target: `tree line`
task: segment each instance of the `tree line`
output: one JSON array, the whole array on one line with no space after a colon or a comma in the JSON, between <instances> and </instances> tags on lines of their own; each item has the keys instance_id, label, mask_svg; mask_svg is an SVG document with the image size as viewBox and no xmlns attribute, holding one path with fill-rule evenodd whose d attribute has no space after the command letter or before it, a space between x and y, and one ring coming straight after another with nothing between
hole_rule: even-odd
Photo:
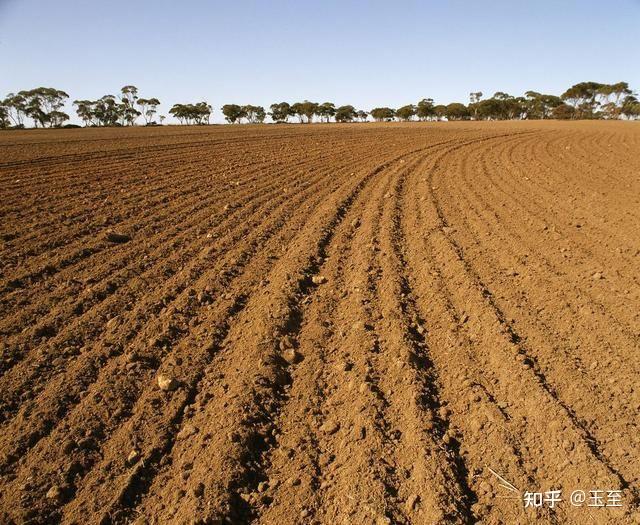
<instances>
[{"instance_id":1,"label":"tree line","mask_svg":"<svg viewBox=\"0 0 640 525\"><path fill-rule=\"evenodd\" d=\"M374 121L487 120L562 119L640 119L640 101L626 82L607 84L592 82L582 82L572 86L559 96L528 91L522 96L513 96L503 92L496 92L489 98L483 98L483 92L471 92L468 104L454 102L447 105L436 104L430 97L398 108L377 107L367 111L349 105L337 106L330 102L319 103L306 100L294 103L282 102L272 104L267 112L263 106L226 104L220 108L228 123L263 123L268 115L274 123L297 121L301 123L366 121L371 117ZM116 95L105 95L96 100L74 100L73 105L78 116L85 126L135 126L141 117L144 125L161 125L166 117L157 113L161 103L156 97L139 97L138 88L128 84ZM0 101L0 128L24 128L30 120L32 127L63 127L70 117L63 110L70 96L65 92L54 88L41 87L9 94ZM177 103L167 111L182 124L209 124L213 108L208 102L203 101L194 103Z\"/></svg>"}]
</instances>

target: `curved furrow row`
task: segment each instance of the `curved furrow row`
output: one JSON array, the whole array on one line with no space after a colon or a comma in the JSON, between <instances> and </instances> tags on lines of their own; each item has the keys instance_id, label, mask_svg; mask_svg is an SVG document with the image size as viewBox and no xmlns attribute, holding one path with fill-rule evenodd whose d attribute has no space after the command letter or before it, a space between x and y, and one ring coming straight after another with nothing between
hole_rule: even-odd
<instances>
[{"instance_id":1,"label":"curved furrow row","mask_svg":"<svg viewBox=\"0 0 640 525\"><path fill-rule=\"evenodd\" d=\"M70 421L64 421L64 425L56 427L58 434L64 434L65 428L69 426L80 430L87 425L89 431L96 422L90 416L92 410L97 410L91 406L102 401L101 396L105 384L111 384L117 394L116 398L110 397L109 402L112 409L123 413L122 416L133 410L135 417L135 409L127 408L127 402L130 406L136 400L132 393L149 382L143 378L160 365L158 352L145 347L143 336L139 345L129 348L129 352L122 358L113 360L101 373L99 377L95 379L95 386L87 390L86 398L90 401L85 400L69 416ZM215 281L219 273L218 268L214 267L203 274L193 286L197 289L203 289L207 284L214 294L222 294L223 290L222 283L216 285ZM260 253L259 262L263 266L274 259L273 253L279 251L286 241L280 233L272 243L271 249L265 251L265 246L255 245L252 251ZM236 297L231 303L231 308L228 301L220 301L220 305L213 305L220 314L207 314L204 318L209 318L215 325L224 325L229 309L236 310L234 305L244 301ZM245 268L242 260L243 256L232 252L228 256L240 261L235 270L241 274L239 279L242 283L247 280L242 270L246 270L253 279L257 279L261 272L255 271L256 265L252 262ZM49 440L50 443L44 442L32 453L41 455L51 452L51 443L61 443L56 449L63 455L65 445L54 433ZM93 434L99 434L90 448L100 447L101 435L109 435L113 430L107 425L101 425L98 430L92 429ZM292 208L306 200L308 205L315 202L302 192L294 201L289 203ZM168 342L170 346L184 347L182 352L188 351L188 341L181 341L177 339ZM182 308L182 315L189 317L198 317L192 304L190 308ZM258 238L261 244L265 243L276 230L271 232L267 229L267 235L261 234ZM285 229L289 238L295 231L295 223ZM205 345L201 352L204 357L208 356L211 345ZM224 285L227 290L233 290L236 284L232 281ZM176 351L171 351L167 359L176 360ZM276 228L281 228L285 224L278 220L273 223ZM308 213L310 208L301 206L303 216ZM121 418L115 418L114 424L120 425L127 421L119 421ZM315 198L317 202L322 200L323 194L319 193ZM270 221L265 221L262 228L269 228ZM123 366L129 373L122 378ZM189 298L193 303L195 292L189 294ZM141 363L142 366L131 367L131 363ZM197 373L200 368L196 366L193 373ZM72 472L71 476L77 476L78 472ZM45 481L47 473L41 473ZM92 451L94 456L100 449ZM123 400L118 403L117 396ZM198 345L202 346L202 341L198 341ZM147 399L152 394L146 394ZM188 340L194 339L190 335ZM142 379L138 377L142 373ZM215 334L220 331L214 330ZM84 463L88 462L85 457ZM210 330L207 325L205 329Z\"/></svg>"},{"instance_id":2,"label":"curved furrow row","mask_svg":"<svg viewBox=\"0 0 640 525\"><path fill-rule=\"evenodd\" d=\"M557 278L553 290L559 294L555 299L556 304L567 304L570 308L572 303L587 302L599 310L599 315L604 318L599 330L606 333L605 339L611 347L608 351L617 353L616 357L623 360L629 357L617 351L615 347L624 348L638 343L633 317L629 315L628 309L618 294L602 294L602 288L597 281L591 286L593 269L598 267L592 262L598 260L595 253L586 250L580 255L580 247L573 243L570 235L555 235L546 242L540 242L540 234L524 235L518 232L518 225L529 220L525 217L520 219L523 210L517 201L513 206L508 205L514 190L509 188L500 191L499 198L494 195L494 200L504 202L502 207L491 205L489 201L492 195L490 187L481 193L475 186L484 186L482 179L492 179L484 154L475 164L481 168L475 179L466 179L462 189L469 195L476 216L481 217L487 229L500 237L500 242L510 243L513 251L521 250L511 261L517 265L519 260L529 256L544 279ZM629 278L633 273L633 263L629 261L629 270L626 277L619 271L607 277L604 287L613 291L620 290L629 285ZM619 268L622 258L609 255L599 268L610 268L617 260ZM537 279L536 271L527 276L533 281ZM534 294L542 283L538 282L533 288ZM582 319L578 315L575 320L580 323ZM561 217L556 222L563 222ZM555 224L551 227L556 232ZM587 325L579 327L587 329Z\"/></svg>"},{"instance_id":3,"label":"curved furrow row","mask_svg":"<svg viewBox=\"0 0 640 525\"><path fill-rule=\"evenodd\" d=\"M413 172L406 185L415 189L404 197L406 212L400 219L405 245L404 261L418 319L423 320L429 357L437 380L438 399L442 406L442 415L446 422L448 439L462 459L467 476L466 483L476 500L471 509L474 516L497 517L499 521L518 522L522 517L520 495L501 489L488 469L492 468L520 488L535 487L538 482L536 470L528 461L528 452L520 437L522 429L511 424L512 418L507 409L506 396L497 394L494 385L500 382L487 366L487 358L475 349L481 342L466 330L468 299L475 287L464 288L459 269L455 269L455 258L441 252L433 242L433 237L443 236L441 222L438 218L430 198L433 186L431 179L434 171L448 171L439 165L462 147L452 147L440 154L424 172ZM546 514L546 518L554 523L553 515ZM485 331L494 331L489 326ZM545 517L543 508L540 516Z\"/></svg>"},{"instance_id":4,"label":"curved furrow row","mask_svg":"<svg viewBox=\"0 0 640 525\"><path fill-rule=\"evenodd\" d=\"M486 199L492 194L486 190L482 196L472 185L483 185L478 179L488 175L483 157L470 163L479 167L476 179L467 180L462 197L456 191L446 198L447 202L465 203L457 209L466 213L465 228L459 228L459 238L465 236L465 246L471 258L483 262L480 268L495 270L490 277L499 291L496 301L500 302L506 296L509 303L518 305L518 316L528 316L530 323L524 323L524 327L533 326L538 333L534 347L541 348L537 353L547 360L552 359L560 365L559 371L565 369L561 364L570 358L570 348L580 348L590 363L586 367L576 355L580 376L592 376L590 383L580 389L580 381L568 381L564 371L555 383L566 389L567 394L579 405L586 394L601 400L620 396L624 400L624 392L612 397L607 391L612 387L595 368L588 370L593 362L615 360L625 364L624 375L631 381L637 363L623 349L638 346L632 331L620 322L615 314L617 309L624 312L625 306L609 300L601 306L584 287L584 278L576 279L572 269L564 272L562 262L551 264L538 248L544 245L531 236L527 238L519 234L514 224L522 224L516 210L510 210L504 215L493 212ZM604 427L615 428L621 412L613 416L609 406L599 415L586 405L583 417L598 419L601 423L611 419ZM573 304L586 303L599 310L598 319L590 319ZM530 291L524 295L513 289L509 284L525 280ZM504 248L500 251L486 249L484 245L496 242ZM558 307L550 311L550 305L565 305L566 315L558 315ZM629 405L627 415L631 417L620 421L632 421L633 408ZM521 273L505 277L504 274L515 268ZM590 339L598 338L594 345L581 336L588 333ZM560 338L567 348L558 348L554 343ZM554 281L554 290L548 291L547 284ZM516 311L512 308L508 316L516 316ZM627 448L620 443L620 452ZM485 233L491 231L492 237L488 238ZM549 334L554 334L554 338L549 340ZM529 261L524 267L521 261ZM480 239L488 239L484 244ZM622 414L626 410L621 406Z\"/></svg>"},{"instance_id":5,"label":"curved furrow row","mask_svg":"<svg viewBox=\"0 0 640 525\"><path fill-rule=\"evenodd\" d=\"M9 525L211 523L293 524L528 523L631 523L640 515L637 364L634 358L640 348L638 209L640 132L630 122L409 123L319 126L230 126L67 130L2 134L0 146L0 522ZM620 491L622 507L575 506L568 499L572 490ZM524 492L563 491L560 504L526 508ZM130 239L106 238L108 228L130 235Z\"/></svg>"},{"instance_id":6,"label":"curved furrow row","mask_svg":"<svg viewBox=\"0 0 640 525\"><path fill-rule=\"evenodd\" d=\"M118 310L116 301L123 305L136 303L136 295L149 294L150 290L147 283L155 281L161 283L179 271L188 273L195 263L211 257L217 253L225 253L232 244L246 235L250 224L258 225L264 214L260 207L268 204L273 209L291 198L281 190L283 185L279 185L270 192L247 202L238 213L232 211L225 222L217 225L206 210L191 217L191 222L184 225L180 238L184 240L177 242L175 232L160 237L166 241L152 251L145 246L146 258L138 257L139 266L127 267L116 272L116 268L106 266L103 276L108 279L107 288L103 290L102 300L97 296L103 287L96 283L89 290L90 298L81 295L76 298L70 297L68 306L62 311L59 307L38 323L33 330L50 325L53 315L59 319L58 324L64 324L64 329L47 341L47 353L62 349L77 342L77 338L82 337L81 341L84 346L92 340L82 328L85 319L90 322L97 317L105 318L101 326L104 331L111 311ZM288 187L301 188L300 193L313 193L314 185L321 185L330 172L326 170L305 181L300 181L298 177L281 182ZM174 250L169 258L156 265L149 264L161 257L171 246ZM137 302L132 314L141 308L153 308L154 295L147 298L153 302L145 306ZM176 250L184 241L188 242L186 249ZM103 332L94 330L94 339ZM41 358L45 361L52 361L46 354ZM145 283L145 287L135 286L141 282ZM184 263L177 264L178 256ZM82 310L78 312L78 305L82 305ZM32 332L21 337L29 337ZM130 293L125 293L134 286ZM204 236L204 231L210 232ZM194 237L198 240L190 241Z\"/></svg>"},{"instance_id":7,"label":"curved furrow row","mask_svg":"<svg viewBox=\"0 0 640 525\"><path fill-rule=\"evenodd\" d=\"M141 142L139 137L133 137L131 142L127 147L127 141L122 142L116 133L109 139L104 139L117 147L106 147L102 144L96 145L82 152L56 156L39 155L37 151L30 149L36 154L20 161L0 163L0 172L7 170L7 177L11 177L21 173L15 169L23 167L27 174L34 176L30 170L42 164L46 169L53 168L59 165L60 171L69 170L77 163L89 162L98 164L111 163L115 166L123 161L136 160L148 158L167 159L173 158L176 153L187 158L203 147L212 147L219 146L226 149L241 146L252 145L259 149L260 145L280 139L290 138L290 133L272 134L267 137L261 134L253 135L249 134L240 136L210 138L200 141L191 140L174 143L159 143L163 137L151 139L147 143ZM24 190L30 188L26 180L21 180L22 185L15 188ZM49 144L55 149L59 149L59 142L55 141ZM36 178L31 180L37 184L39 181L36 173ZM304 133L296 134L297 138L304 137ZM76 149L77 143L73 143L72 149ZM96 146L103 146L98 151ZM42 174L48 176L48 171ZM69 183L74 184L72 179Z\"/></svg>"},{"instance_id":8,"label":"curved furrow row","mask_svg":"<svg viewBox=\"0 0 640 525\"><path fill-rule=\"evenodd\" d=\"M599 224L581 219L576 223L576 217L585 217L593 212L593 199L583 204L574 197L568 204L566 196L558 193L559 179L566 170L565 164L560 163L547 172L549 189L541 189L542 176L539 171L532 170L531 159L539 157L532 151L522 152L519 159L514 159L515 148L510 148L506 154L497 156L490 165L486 156L482 158L485 174L481 180L468 181L468 187L484 198L483 206L487 206L490 197L494 193L500 193L500 198L494 201L502 204L499 209L494 205L483 208L484 212L525 215L526 224L541 228L552 241L565 240L569 243L573 253L581 254L587 271L586 265L607 267L611 262L626 259L629 265L633 264L633 257L625 256L620 249L614 251L613 246L632 247L633 243L629 234L625 238L617 227L604 223ZM615 214L615 205L610 202L606 208L612 210L609 215ZM529 141L531 145L544 144L547 140ZM594 244L593 238L603 239L600 244ZM485 184L489 192L483 191ZM492 166L501 166L493 170ZM520 173L520 180L516 179Z\"/></svg>"},{"instance_id":9,"label":"curved furrow row","mask_svg":"<svg viewBox=\"0 0 640 525\"><path fill-rule=\"evenodd\" d=\"M256 520L261 523L294 523L298 516L327 523L362 522L369 520L390 520L395 523L408 522L408 515L432 519L459 515L454 505L457 487L443 471L445 462L437 444L421 438L420 429L428 424L419 408L407 418L403 413L407 402L416 403L411 397L419 397L417 391L395 395L385 376L391 373L404 385L412 380L398 370L409 366L410 352L400 327L393 321L391 311L377 309L377 285L382 271L376 258L379 247L380 222L398 173L413 168L420 160L420 156L414 161L398 164L387 173L362 207L354 207L344 222L350 221L350 228L343 231L330 251L323 274L328 280L329 291L320 295L310 308L299 336L299 349L305 360L293 370L288 402L280 417L277 448L272 451L263 483L268 487L265 496L269 502ZM318 395L310 399L302 394L311 382ZM311 426L303 420L308 412L315 416ZM388 330L388 323L400 330ZM422 494L422 501L418 504L418 493ZM302 423L305 432L298 431Z\"/></svg>"},{"instance_id":10,"label":"curved furrow row","mask_svg":"<svg viewBox=\"0 0 640 525\"><path fill-rule=\"evenodd\" d=\"M628 483L635 480L637 469L634 465L633 447L625 436L635 431L628 426L634 419L633 389L625 392L633 382L635 362L619 350L638 346L611 320L600 325L599 320L611 309L610 305L600 313L596 326L582 312L574 311L570 313L571 325L557 313L557 305L565 304L569 307L588 295L579 282L569 287L566 273L556 281L552 297L547 287L551 275L527 269L545 258L537 253L535 240L520 238L515 227L509 227L509 218L521 225L514 211L502 221L494 221L494 214L485 212L490 207L471 185L475 179L469 179L462 193L452 191L444 200L448 203L465 203L457 209L459 215L463 210L466 217L453 234L465 248L465 253L475 271L481 271L488 286L492 291L492 300L507 319L517 320L518 337L532 359L534 367L566 409L577 426L582 428L596 454ZM615 386L596 369L602 364L611 363L613 359L628 363L620 374L628 379ZM525 296L512 286L513 280L523 280L520 276L504 279L504 272L514 267L513 261L529 261L525 267L515 266L524 274L529 292ZM474 159L469 165L481 167L475 173L477 179L483 176L483 161ZM599 339L602 348L590 342L595 338ZM491 247L495 242L502 248L499 252ZM589 362L589 366L580 359L581 352ZM588 425L586 421L598 421L598 426ZM555 311L548 312L551 303L556 305ZM579 335L589 333L589 341ZM579 366L566 367L569 361ZM615 411L611 411L611 402L615 407ZM449 216L457 216L449 210Z\"/></svg>"},{"instance_id":11,"label":"curved furrow row","mask_svg":"<svg viewBox=\"0 0 640 525\"><path fill-rule=\"evenodd\" d=\"M356 253L368 253L362 233L373 226L369 214L378 204L389 183L384 171L354 204L344 220L345 227L336 234L334 243L328 247L321 274L327 281L316 294L305 311L294 345L302 361L291 367L291 384L287 392L287 404L281 409L276 422L276 442L263 461L264 481L268 487L266 496L272 500L266 506L253 502L256 514L255 522L293 522L306 516L317 515L324 500L332 501L324 495L331 485L344 490L343 478L344 454L350 459L346 466L362 471L355 487L349 487L348 494L352 499L360 484L366 484L368 491L380 496L385 490L380 482L372 484L371 476L365 473L361 459L353 456L354 451L349 438L361 439L360 428L353 428L350 419L339 419L341 428L334 430L329 427L340 409L348 414L356 403L361 413L368 399L359 399L355 382L343 376L364 375L349 355L360 346L367 347L367 342L356 342L351 334L361 335L353 328L353 304L346 297L354 294L353 258ZM362 414L361 420L372 418L377 408L374 402L366 415ZM313 385L314 396L307 396L307 390L309 384ZM343 508L343 514L348 515L352 506ZM246 497L251 501L256 495L249 493Z\"/></svg>"},{"instance_id":12,"label":"curved furrow row","mask_svg":"<svg viewBox=\"0 0 640 525\"><path fill-rule=\"evenodd\" d=\"M263 154L246 151L247 145L240 143L237 149L224 148L225 159L220 157L221 152L214 149L199 151L197 156L181 162L179 166L171 166L177 161L175 156L165 159L152 158L143 161L138 159L129 165L101 166L97 169L90 164L83 163L81 168L82 176L76 176L79 191L74 192L66 185L57 187L57 193L43 198L41 194L34 196L34 204L26 206L22 197L18 210L23 210L28 221L7 213L5 203L3 215L15 225L10 232L13 242L7 242L7 256L16 257L15 251L21 252L19 242L23 243L33 240L29 234L21 236L21 230L15 226L23 225L23 229L44 240L45 247L50 250L77 237L66 230L62 236L60 230L46 228L49 222L38 223L33 214L34 208L42 210L44 217L64 213L64 223L73 225L74 221L87 215L86 202L96 202L103 214L115 206L119 207L115 211L134 207L141 204L156 209L169 209L177 198L184 198L185 189L195 184L202 184L202 170L211 171L210 184L218 184L221 191L234 195L232 189L238 173L242 174L242 183L247 184L255 181L257 175L264 174L265 168L275 168L286 165L292 158L299 157L300 147L288 148L287 154L275 156L279 145L266 143L260 149L273 152L268 157ZM299 162L307 164L313 159L317 161L322 153L315 147ZM114 195L113 188L127 187L127 194ZM104 225L94 220L87 226L97 228ZM236 157L243 153L245 158L239 163ZM70 179L71 174L64 174L62 181ZM62 199L71 190L73 197ZM92 181L87 192L87 181ZM74 216L74 209L81 210Z\"/></svg>"},{"instance_id":13,"label":"curved furrow row","mask_svg":"<svg viewBox=\"0 0 640 525\"><path fill-rule=\"evenodd\" d=\"M21 273L8 276L7 281L17 282L43 279L54 274L58 268L66 268L77 258L84 259L99 254L113 246L100 235L96 238L96 233L110 226L128 233L133 233L140 238L170 225L172 220L179 223L181 219L172 215L172 210L179 209L188 215L190 206L197 202L197 209L202 209L205 203L213 204L220 202L220 212L224 204L241 198L248 198L265 183L275 183L269 175L284 165L291 170L290 161L299 156L301 149L284 156L283 162L274 163L271 159L255 162L251 168L243 171L240 180L227 178L233 172L230 166L223 171L216 169L203 186L202 176L210 169L199 165L197 170L191 170L189 163L184 163L169 177L163 177L171 187L171 192L166 188L158 188L159 202L147 199L147 189L140 196L134 185L137 179L122 181L135 197L131 205L125 200L113 198L112 192L107 196L108 204L99 199L95 210L89 209L87 216L92 222L91 230L86 233L65 229L59 240L43 237L47 252L40 257L30 255L21 265ZM300 166L317 164L321 151L315 157L311 151L307 158L300 162ZM144 184L144 177L138 176L140 184ZM188 172L192 174L186 178L182 175ZM175 180L180 180L180 186L176 185ZM257 188L252 186L258 180ZM140 213L141 205L144 213Z\"/></svg>"},{"instance_id":14,"label":"curved furrow row","mask_svg":"<svg viewBox=\"0 0 640 525\"><path fill-rule=\"evenodd\" d=\"M156 508L175 497L175 493L182 494L176 503L174 519L187 515L202 516L208 519L251 515L251 507L239 495L254 483L261 470L261 456L271 448L273 418L286 398L284 390L291 380L277 346L280 341L296 337L305 298L315 290L310 278L317 274L323 262L327 246L331 244L336 231L344 221L345 214L377 174L384 169L384 165L360 169L352 179L348 178L325 202L324 206L306 222L281 259L270 273L265 291L251 300L227 335L223 350L205 377L219 379L203 390L198 403L201 407L182 428L198 428L197 435L189 442L178 441L172 451L169 471L154 473L146 496L142 500L142 509ZM203 490L188 495L181 491L178 472L188 470L189 483ZM199 448L192 446L195 440L208 452L195 454ZM202 494L206 494L207 506L203 507ZM136 502L128 499L124 509ZM115 501L116 508L124 503ZM176 481L167 485L167 479Z\"/></svg>"},{"instance_id":15,"label":"curved furrow row","mask_svg":"<svg viewBox=\"0 0 640 525\"><path fill-rule=\"evenodd\" d=\"M211 221L217 220L215 216L208 216L209 213L206 204L199 204L200 213L190 218L195 219L202 221L206 220ZM129 255L129 257L133 257L136 252L136 248L139 247L138 243L132 243L131 249L127 251L125 249L124 253ZM236 220L236 212L231 212L223 216L225 220ZM171 230L164 235L163 233L165 241L171 243L173 237L171 234ZM77 271L79 269L75 268L67 271L66 276L74 275L69 273L73 270L76 270L75 276L78 275ZM277 193L278 188L282 188L282 185L276 185L275 190ZM117 254L123 252L123 248L121 248L116 251ZM187 213L191 212L192 216L194 211L195 210L186 210ZM165 250L171 246L169 243L165 249ZM17 324L14 319L11 324ZM246 199L250 199L250 195L247 195ZM109 269L109 273L113 271L113 269ZM68 296L68 292L62 297ZM185 229L182 226L181 229ZM88 268L92 268L89 265ZM63 293L62 289L60 293Z\"/></svg>"},{"instance_id":16,"label":"curved furrow row","mask_svg":"<svg viewBox=\"0 0 640 525\"><path fill-rule=\"evenodd\" d=\"M623 347L632 345L636 337L632 318L628 318L628 309L601 295L596 282L593 293L583 284L593 282L594 263L597 259L593 253L587 253L580 258L585 261L582 266L575 262L580 248L572 244L569 236L561 235L551 221L551 232L546 228L526 234L520 233L523 224L528 224L532 222L517 202L513 206L509 205L515 190L501 189L496 197L492 184L486 185L484 180L491 180L492 176L484 151L476 150L481 157L473 162L467 159L465 164L479 167L469 179L469 169L461 168L461 177L455 182L462 182L460 190L462 197L449 195L442 201L449 207L456 208L458 214L469 213L487 227L481 232L466 216L461 220L466 226L460 232L469 233L466 229L473 229L475 234L469 236L471 246L475 244L481 249L483 243L480 239L487 239L485 243L493 243L492 237L499 237L499 244L506 243L511 246L510 251L501 251L499 255L504 258L503 264L504 272L518 273L516 269L525 270L528 280L535 281L540 273L544 279L555 279L554 293L559 294L554 303L564 304L574 296L578 287L581 299L600 309L600 315L605 318L603 324L615 327L608 336L611 344ZM628 285L628 281L619 275L610 277L606 285L615 289ZM456 184L444 188L449 193L455 193ZM610 259L600 267L609 267L614 261ZM492 205L491 199L502 202L502 206ZM572 252L570 261L566 261L568 251ZM542 283L538 284L533 288L535 292ZM553 249L561 244L564 249ZM546 301L551 302L547 294ZM470 202L472 209L467 208Z\"/></svg>"},{"instance_id":17,"label":"curved furrow row","mask_svg":"<svg viewBox=\"0 0 640 525\"><path fill-rule=\"evenodd\" d=\"M320 275L327 281L314 296L313 302L304 310L296 337L297 349L304 361L292 368L287 403L280 411L276 425L278 440L264 460L264 479L273 486L266 496L274 499L268 504L255 505L257 513L256 522L267 523L274 521L291 522L298 518L319 519L336 522L343 519L359 520L354 506L346 504L349 500L358 501L374 516L385 516L390 480L384 468L385 460L381 450L390 444L384 424L384 399L380 396L373 377L367 372L371 351L376 345L375 336L366 332L371 322L358 297L366 286L367 275L362 267L371 251L364 243L371 240L366 233L376 226L383 195L388 189L393 172L407 161L408 157L393 162L376 176L376 180L358 198L346 215L333 243L327 249ZM310 381L321 394L315 401L302 394ZM360 377L369 381L368 389L359 389L355 378ZM304 433L298 430L300 423L306 419L305 413L312 417L304 423ZM346 479L354 479L353 472L359 473L356 483L346 484ZM339 500L332 496L340 490L344 493ZM314 469L308 473L303 468L309 463ZM344 373L348 382L337 376ZM297 514L290 514L292 507Z\"/></svg>"},{"instance_id":18,"label":"curved furrow row","mask_svg":"<svg viewBox=\"0 0 640 525\"><path fill-rule=\"evenodd\" d=\"M535 146L533 157L550 175L548 186L551 196L555 197L561 191L565 201L574 205L582 206L581 213L572 218L595 223L594 217L603 222L610 222L610 218L631 218L639 216L637 210L632 207L615 205L628 195L630 191L638 191L640 181L628 177L628 173L640 168L633 147L625 148L617 147L615 151L608 150L596 153L598 141L595 134L575 131L571 133L557 131L554 135L554 139L539 142ZM577 158L573 153L580 142L589 140L588 147L584 147L585 154ZM608 160L608 166L596 168L593 162L599 154ZM630 135L626 133L618 133L614 137L621 137ZM608 238L604 237L599 240L606 243ZM576 173L581 173L580 178L572 175ZM558 170L558 164L563 166L563 170ZM580 202L588 198L588 204ZM610 231L615 235L619 232Z\"/></svg>"},{"instance_id":19,"label":"curved furrow row","mask_svg":"<svg viewBox=\"0 0 640 525\"><path fill-rule=\"evenodd\" d=\"M526 464L544 463L537 469L538 473L546 472L551 479L538 479L538 483L556 483L564 486L583 483L585 471L590 479L605 485L626 490L627 483L618 471L601 456L593 444L593 438L574 416L569 408L558 399L552 386L547 383L522 339L492 299L493 295L472 268L463 250L453 238L437 195L437 184L429 179L429 185L435 189L430 192L431 211L436 232L429 238L431 250L441 259L440 265L455 303L485 367L484 374L494 373L497 377L495 390L486 386L488 391L494 390L492 396L499 400L498 405L510 421L521 427L518 439L524 441L519 447L528 450L540 450L542 459L527 458ZM567 450L572 451L570 461L562 460ZM636 496L627 490L627 499L632 502ZM548 425L548 421L557 422L557 426ZM544 434L537 430L544 427Z\"/></svg>"},{"instance_id":20,"label":"curved furrow row","mask_svg":"<svg viewBox=\"0 0 640 525\"><path fill-rule=\"evenodd\" d=\"M225 274L241 273L246 262L250 261L248 254L256 253L261 245L267 242L276 228L282 226L283 220L277 216L272 220L263 220L259 228L251 232L245 231L239 232L244 238L246 248L242 251L232 247L242 238L236 235L229 240L230 244L224 251L224 256L220 258L215 265L211 266L211 254L206 253L195 262L190 261L188 266L166 283L173 286L161 296L176 296L176 300L166 304L164 309L178 311L190 301L188 285L197 283L182 282L184 278L209 281L210 294L214 297L223 293L223 286L214 286L216 281L225 281ZM90 382L96 380L97 367L91 365L105 353L110 356L114 351L108 346L100 352L84 353L77 361L66 364L67 370L64 376L54 374L65 382L59 386L69 395L70 391L68 384L71 378L74 389L85 390ZM39 424L35 426L27 420L31 437L50 426L51 416L60 418L61 402L67 411L73 405L57 392L51 389L49 384L45 394L52 400L48 402L41 396L33 400L32 406L43 407L50 407L51 413L50 417L44 417L43 410L39 410ZM139 318L137 340L140 345L154 337L162 339L161 346L170 346L178 342L184 330L179 330L172 334L164 328L166 321L154 322L149 329L140 324ZM312 187L298 194L295 199L273 210L285 217L299 205L307 200L307 204L312 204L314 200L309 199L315 189ZM11 433L18 446L33 442L33 437L18 440L14 437L21 434L17 428ZM124 341L117 353L123 352L125 348L137 344L133 341ZM32 407L22 404L21 409L21 416L32 412ZM125 330L129 324L124 318L118 326ZM117 340L116 332L111 330L111 340ZM19 425L24 424L24 416L15 421ZM146 311L144 305L140 305L140 312ZM200 310L207 307L199 305ZM126 339L124 333L121 340Z\"/></svg>"}]
</instances>

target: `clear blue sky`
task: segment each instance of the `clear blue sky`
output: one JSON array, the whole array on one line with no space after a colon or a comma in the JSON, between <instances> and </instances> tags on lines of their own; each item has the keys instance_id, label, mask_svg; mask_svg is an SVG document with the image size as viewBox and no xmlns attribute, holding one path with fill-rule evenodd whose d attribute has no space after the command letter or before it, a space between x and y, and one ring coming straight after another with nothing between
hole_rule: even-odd
<instances>
[{"instance_id":1,"label":"clear blue sky","mask_svg":"<svg viewBox=\"0 0 640 525\"><path fill-rule=\"evenodd\" d=\"M474 0L398 0L253 1L157 0L0 0L0 94L45 85L65 90L73 98L94 98L117 91L125 84L137 85L141 96L156 96L163 102L161 113L165 114L173 103L206 100L215 107L214 121L222 121L219 107L225 103L251 103L267 106L276 101L314 100L348 104L365 109L381 105L396 107L428 96L440 103L468 100L469 91L483 91L487 96L498 90L518 95L529 89L558 95L573 83L586 80L605 82L628 81L634 90L640 90L640 0Z\"/></svg>"}]
</instances>

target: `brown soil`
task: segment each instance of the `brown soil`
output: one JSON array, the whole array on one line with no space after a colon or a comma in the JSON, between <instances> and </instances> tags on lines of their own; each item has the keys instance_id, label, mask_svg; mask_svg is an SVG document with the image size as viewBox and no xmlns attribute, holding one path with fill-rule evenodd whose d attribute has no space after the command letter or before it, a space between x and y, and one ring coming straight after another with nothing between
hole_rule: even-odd
<instances>
[{"instance_id":1,"label":"brown soil","mask_svg":"<svg viewBox=\"0 0 640 525\"><path fill-rule=\"evenodd\" d=\"M640 362L640 125L620 122L266 126L7 132L0 137L0 523L253 523L260 524L631 523L638 520L640 464ZM573 508L566 499L575 490L622 490L622 508ZM522 492L562 489L564 501L554 509L523 509ZM520 493L507 491L489 469L511 482Z\"/></svg>"}]
</instances>

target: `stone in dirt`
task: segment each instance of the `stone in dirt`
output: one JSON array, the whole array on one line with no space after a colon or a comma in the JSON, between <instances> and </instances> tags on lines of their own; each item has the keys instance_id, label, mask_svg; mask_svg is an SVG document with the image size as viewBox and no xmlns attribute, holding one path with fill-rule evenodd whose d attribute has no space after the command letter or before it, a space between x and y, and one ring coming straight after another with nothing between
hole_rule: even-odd
<instances>
[{"instance_id":1,"label":"stone in dirt","mask_svg":"<svg viewBox=\"0 0 640 525\"><path fill-rule=\"evenodd\" d=\"M319 285L322 284L326 283L327 281L326 277L322 276L313 276L312 279L313 284Z\"/></svg>"},{"instance_id":2,"label":"stone in dirt","mask_svg":"<svg viewBox=\"0 0 640 525\"><path fill-rule=\"evenodd\" d=\"M194 425L190 424L186 424L178 434L176 437L179 440L183 440L188 438L194 435L198 432L198 430Z\"/></svg>"},{"instance_id":3,"label":"stone in dirt","mask_svg":"<svg viewBox=\"0 0 640 525\"><path fill-rule=\"evenodd\" d=\"M295 344L295 343L294 339L290 336L286 335L280 340L279 345L280 350L283 351L289 349L294 348Z\"/></svg>"},{"instance_id":4,"label":"stone in dirt","mask_svg":"<svg viewBox=\"0 0 640 525\"><path fill-rule=\"evenodd\" d=\"M61 488L57 485L52 485L46 494L46 498L52 500L59 500L62 496L62 492Z\"/></svg>"},{"instance_id":5,"label":"stone in dirt","mask_svg":"<svg viewBox=\"0 0 640 525\"><path fill-rule=\"evenodd\" d=\"M410 512L414 510L416 505L419 501L420 498L418 494L411 494L407 499L405 503L405 508L407 512Z\"/></svg>"},{"instance_id":6,"label":"stone in dirt","mask_svg":"<svg viewBox=\"0 0 640 525\"><path fill-rule=\"evenodd\" d=\"M340 426L340 424L334 420L328 420L320 426L320 430L325 433L331 435L335 433L339 430Z\"/></svg>"},{"instance_id":7,"label":"stone in dirt","mask_svg":"<svg viewBox=\"0 0 640 525\"><path fill-rule=\"evenodd\" d=\"M157 382L160 389L164 391L171 391L176 390L179 384L177 380L173 377L162 374L157 376Z\"/></svg>"},{"instance_id":8,"label":"stone in dirt","mask_svg":"<svg viewBox=\"0 0 640 525\"><path fill-rule=\"evenodd\" d=\"M136 463L140 456L140 452L138 450L134 449L130 452L130 453L127 458L127 462L128 464L132 464Z\"/></svg>"},{"instance_id":9,"label":"stone in dirt","mask_svg":"<svg viewBox=\"0 0 640 525\"><path fill-rule=\"evenodd\" d=\"M302 355L293 348L288 348L282 353L282 357L290 364L295 364L301 361L302 359Z\"/></svg>"},{"instance_id":10,"label":"stone in dirt","mask_svg":"<svg viewBox=\"0 0 640 525\"><path fill-rule=\"evenodd\" d=\"M113 231L109 231L106 235L106 239L110 242L115 243L125 243L131 240L130 236L125 234Z\"/></svg>"}]
</instances>

